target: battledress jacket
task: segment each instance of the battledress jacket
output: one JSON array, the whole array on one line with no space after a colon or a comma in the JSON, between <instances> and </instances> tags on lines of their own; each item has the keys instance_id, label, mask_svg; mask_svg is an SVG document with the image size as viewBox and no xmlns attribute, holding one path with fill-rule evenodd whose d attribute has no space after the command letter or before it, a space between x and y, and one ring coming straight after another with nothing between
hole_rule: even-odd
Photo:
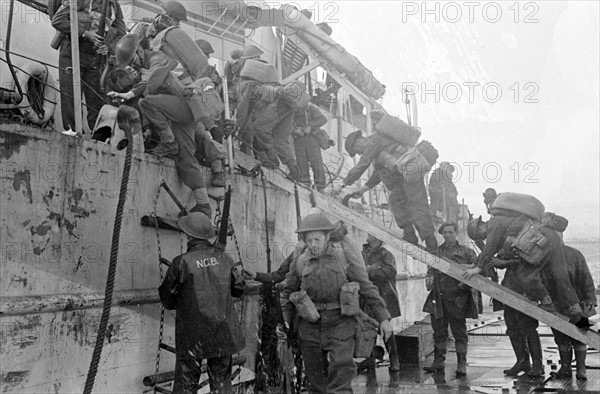
<instances>
[{"instance_id":1,"label":"battledress jacket","mask_svg":"<svg viewBox=\"0 0 600 394\"><path fill-rule=\"evenodd\" d=\"M347 281L358 282L360 286L359 295L363 299L377 321L381 322L391 317L375 285L369 280L361 254L357 247L351 243L347 243L343 246L338 242L329 242L321 256L313 257L310 251L306 250L297 260L293 262L286 277L286 282L282 302L282 309L287 322L291 321L291 317L294 306L289 299L289 295L293 292L300 290L303 276L307 287L304 289L314 303L339 303L341 286ZM340 262L345 258L348 264L347 273L343 272ZM302 277L298 274L296 266L301 259L303 267Z\"/></svg>"},{"instance_id":2,"label":"battledress jacket","mask_svg":"<svg viewBox=\"0 0 600 394\"><path fill-rule=\"evenodd\" d=\"M450 316L458 318L478 318L478 296L476 291L468 286L464 285L459 281L443 273L438 272L434 277L433 286L424 304L423 311L430 313L435 315L436 309L433 304L434 299L441 299L444 309ZM451 244L444 242L438 249L439 256L460 264L468 265L476 263L477 255L473 250L456 242ZM427 275L430 276L434 275L434 268L429 268Z\"/></svg>"},{"instance_id":3,"label":"battledress jacket","mask_svg":"<svg viewBox=\"0 0 600 394\"><path fill-rule=\"evenodd\" d=\"M401 315L396 284L396 276L397 272L395 259L391 252L383 247L371 248L368 243L363 246L363 254L366 264L367 273L369 278L378 289L380 295L385 302L391 317L397 317Z\"/></svg>"},{"instance_id":4,"label":"battledress jacket","mask_svg":"<svg viewBox=\"0 0 600 394\"><path fill-rule=\"evenodd\" d=\"M190 351L199 359L221 357L239 352L245 345L242 331L233 304L233 298L231 293L233 261L228 255L202 240L193 240L188 243L188 252L174 259L159 289L160 298L165 309L176 309L176 348L178 353Z\"/></svg>"},{"instance_id":5,"label":"battledress jacket","mask_svg":"<svg viewBox=\"0 0 600 394\"><path fill-rule=\"evenodd\" d=\"M590 317L596 314L595 308L587 309L584 307L587 305L597 305L594 281L584 256L580 251L565 244L564 248L565 260L568 273L568 278L576 293L580 301L580 305L584 312L584 316ZM548 274L544 271L542 275L543 281L550 293L552 299L560 298L561 295L557 293L557 290ZM562 313L564 311L558 310Z\"/></svg>"}]
</instances>

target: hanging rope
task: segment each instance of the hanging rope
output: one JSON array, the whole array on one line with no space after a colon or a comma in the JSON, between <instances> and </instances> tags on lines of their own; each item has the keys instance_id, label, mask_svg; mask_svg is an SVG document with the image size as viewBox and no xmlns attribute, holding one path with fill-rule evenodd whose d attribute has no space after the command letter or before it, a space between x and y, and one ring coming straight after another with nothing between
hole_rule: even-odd
<instances>
[{"instance_id":1,"label":"hanging rope","mask_svg":"<svg viewBox=\"0 0 600 394\"><path fill-rule=\"evenodd\" d=\"M119 195L113 230L109 267L105 291L105 295L103 308L97 336L92 358L85 383L84 394L89 394L92 392L106 334L106 329L111 310L115 276L116 272L122 219L124 207L127 196L127 189L130 173L133 149L133 135L127 128L125 131L128 142L126 149L125 163L123 170Z\"/></svg>"}]
</instances>

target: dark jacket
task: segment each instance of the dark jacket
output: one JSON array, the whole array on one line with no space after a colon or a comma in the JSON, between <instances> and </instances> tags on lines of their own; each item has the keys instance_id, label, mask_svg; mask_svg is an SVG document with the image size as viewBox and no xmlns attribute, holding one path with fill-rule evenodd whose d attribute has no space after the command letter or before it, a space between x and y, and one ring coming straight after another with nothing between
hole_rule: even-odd
<instances>
[{"instance_id":1,"label":"dark jacket","mask_svg":"<svg viewBox=\"0 0 600 394\"><path fill-rule=\"evenodd\" d=\"M310 126L311 130L316 130L325 125L328 121L326 117L321 112L316 105L310 103L305 111L296 112L294 115L293 122L294 127L303 128Z\"/></svg>"},{"instance_id":2,"label":"dark jacket","mask_svg":"<svg viewBox=\"0 0 600 394\"><path fill-rule=\"evenodd\" d=\"M384 300L391 317L397 317L401 315L397 290L396 287L396 262L394 256L388 250L383 247L371 248L368 243L363 246L364 257L366 264L366 268L369 279L378 289L379 293Z\"/></svg>"},{"instance_id":3,"label":"dark jacket","mask_svg":"<svg viewBox=\"0 0 600 394\"><path fill-rule=\"evenodd\" d=\"M455 184L452 181L452 176L450 172L444 168L439 167L433 171L429 179L428 189L430 194L435 193L441 194L445 191L446 195L450 195L456 197L458 194Z\"/></svg>"},{"instance_id":4,"label":"dark jacket","mask_svg":"<svg viewBox=\"0 0 600 394\"><path fill-rule=\"evenodd\" d=\"M387 310L384 302L373 283L369 280L362 257L356 247L336 242L330 242L321 256L317 258L312 256L311 252L307 250L295 261L293 261L287 276L282 303L282 309L287 322L289 321L294 307L289 299L289 295L303 287L313 302L318 303L340 303L340 291L343 284L351 281L358 282L360 286L359 294L371 311L378 323L391 317ZM347 260L347 273L344 269L339 261ZM298 273L297 265L302 267L302 273Z\"/></svg>"},{"instance_id":5,"label":"dark jacket","mask_svg":"<svg viewBox=\"0 0 600 394\"><path fill-rule=\"evenodd\" d=\"M580 305L584 311L584 314L587 318L596 314L595 309L589 309L586 311L585 305L591 305L596 306L597 304L594 281L584 256L580 251L574 248L564 245L563 247L567 271L569 280L577 295L580 301ZM544 270L543 275L544 284L550 293L552 299L560 299L561 295L558 291L548 272ZM565 313L560 308L559 313Z\"/></svg>"},{"instance_id":6,"label":"dark jacket","mask_svg":"<svg viewBox=\"0 0 600 394\"><path fill-rule=\"evenodd\" d=\"M230 355L240 351L245 345L243 335L233 303L231 291L234 262L228 255L202 240L193 240L188 243L188 252L174 259L159 289L160 298L165 309L176 309L176 352L192 351L197 358L212 358Z\"/></svg>"},{"instance_id":7,"label":"dark jacket","mask_svg":"<svg viewBox=\"0 0 600 394\"><path fill-rule=\"evenodd\" d=\"M444 312L453 317L460 318L478 318L477 297L477 292L473 289L459 281L449 276L439 272L434 272L434 268L429 268L427 275L434 277L433 286L426 300L423 311L434 314L434 316L436 311L433 304L433 300L441 299L444 307ZM459 264L469 265L475 263L477 256L473 250L457 242L450 244L444 242L438 249L439 256L455 262Z\"/></svg>"},{"instance_id":8,"label":"dark jacket","mask_svg":"<svg viewBox=\"0 0 600 394\"><path fill-rule=\"evenodd\" d=\"M97 49L92 42L80 36L86 31L97 29L97 20L102 11L102 0L92 0L91 14L85 11L78 11L78 25L79 47L81 54L95 55ZM110 8L114 18L111 26L107 26L108 30L106 33L104 42L110 49L111 54L115 54L115 47L118 42L127 32L121 7L117 1L111 0L110 4ZM70 11L69 7L62 6L53 14L51 22L53 27L60 32L67 34L61 43L60 52L62 55L71 56L70 25Z\"/></svg>"}]
</instances>

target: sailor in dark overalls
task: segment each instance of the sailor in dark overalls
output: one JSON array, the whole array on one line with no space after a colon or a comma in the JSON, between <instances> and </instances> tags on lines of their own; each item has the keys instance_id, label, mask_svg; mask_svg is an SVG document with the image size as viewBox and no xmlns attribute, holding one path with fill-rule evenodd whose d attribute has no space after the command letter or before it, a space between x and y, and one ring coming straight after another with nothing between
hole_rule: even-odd
<instances>
[{"instance_id":1,"label":"sailor in dark overalls","mask_svg":"<svg viewBox=\"0 0 600 394\"><path fill-rule=\"evenodd\" d=\"M174 259L159 289L161 301L165 309L176 309L176 359L175 376L173 393L196 393L198 389L197 385L201 374L201 359L207 359L208 373L211 393L231 393L232 354L239 352L245 345L243 333L233 306L232 282L236 283L234 272L234 262L225 252L212 246L216 232L209 218L202 213L196 212L180 218L179 225L189 238L188 251Z\"/></svg>"}]
</instances>

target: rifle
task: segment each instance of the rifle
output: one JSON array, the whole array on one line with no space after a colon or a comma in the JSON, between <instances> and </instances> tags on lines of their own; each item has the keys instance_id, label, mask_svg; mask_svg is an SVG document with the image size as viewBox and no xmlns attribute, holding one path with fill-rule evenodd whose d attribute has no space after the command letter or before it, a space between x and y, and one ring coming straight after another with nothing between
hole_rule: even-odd
<instances>
[{"instance_id":1,"label":"rifle","mask_svg":"<svg viewBox=\"0 0 600 394\"><path fill-rule=\"evenodd\" d=\"M225 250L227 242L227 240L229 225L230 210L232 191L231 186L229 186L226 192L225 191L223 210L221 218L219 231L218 238L216 242L216 246L220 249Z\"/></svg>"},{"instance_id":2,"label":"rifle","mask_svg":"<svg viewBox=\"0 0 600 394\"><path fill-rule=\"evenodd\" d=\"M301 215L301 211L299 195L298 188L296 183L294 183L294 191L295 203L296 213L297 225L299 228L302 219ZM298 233L298 240L301 240L301 235L302 234Z\"/></svg>"}]
</instances>

